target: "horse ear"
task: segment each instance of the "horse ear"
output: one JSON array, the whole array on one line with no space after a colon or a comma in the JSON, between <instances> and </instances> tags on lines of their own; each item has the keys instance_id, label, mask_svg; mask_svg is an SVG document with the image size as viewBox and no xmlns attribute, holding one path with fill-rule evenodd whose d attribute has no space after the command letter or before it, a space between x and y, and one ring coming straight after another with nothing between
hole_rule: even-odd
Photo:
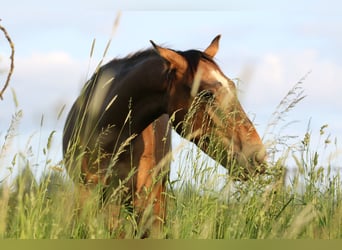
<instances>
[{"instance_id":1,"label":"horse ear","mask_svg":"<svg viewBox=\"0 0 342 250\"><path fill-rule=\"evenodd\" d=\"M217 35L212 41L210 45L205 49L204 53L205 53L213 59L216 54L219 48L219 42L221 35Z\"/></svg>"},{"instance_id":2,"label":"horse ear","mask_svg":"<svg viewBox=\"0 0 342 250\"><path fill-rule=\"evenodd\" d=\"M159 54L160 56L170 63L171 68L176 70L177 77L179 77L183 76L186 70L188 65L186 59L181 55L174 51L170 49L164 48L157 45L151 40L150 41L154 48Z\"/></svg>"}]
</instances>

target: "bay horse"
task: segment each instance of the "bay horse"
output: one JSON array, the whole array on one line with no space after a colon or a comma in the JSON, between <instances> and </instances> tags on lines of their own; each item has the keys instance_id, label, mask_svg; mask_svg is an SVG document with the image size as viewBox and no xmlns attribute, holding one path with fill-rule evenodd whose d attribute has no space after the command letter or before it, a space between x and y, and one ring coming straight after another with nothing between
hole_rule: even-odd
<instances>
[{"instance_id":1,"label":"bay horse","mask_svg":"<svg viewBox=\"0 0 342 250\"><path fill-rule=\"evenodd\" d=\"M169 125L173 126L178 133L196 144L206 153L229 170L238 180L244 180L254 175L265 171L265 148L256 130L239 103L234 82L226 77L214 60L219 47L220 35L217 35L204 51L195 50L177 51L157 45L151 40L152 48L119 59L115 59L100 67L87 82L71 109L66 120L63 137L63 151L68 172L78 180L84 190L91 190L94 186L102 185L105 198L116 188L121 187L123 191L120 195L120 201L130 205L137 216L138 223L146 223L145 229L150 231L151 236L156 236L160 231L165 219L166 201L166 183L169 171L170 157L166 157L171 148L171 129Z\"/></svg>"}]
</instances>

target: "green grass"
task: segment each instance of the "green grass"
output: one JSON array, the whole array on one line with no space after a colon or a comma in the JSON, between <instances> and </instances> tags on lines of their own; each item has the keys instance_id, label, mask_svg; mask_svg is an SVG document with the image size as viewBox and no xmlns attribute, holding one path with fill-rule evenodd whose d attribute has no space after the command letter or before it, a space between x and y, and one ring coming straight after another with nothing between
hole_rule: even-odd
<instances>
[{"instance_id":1,"label":"green grass","mask_svg":"<svg viewBox=\"0 0 342 250\"><path fill-rule=\"evenodd\" d=\"M191 182L189 176L189 171L179 171L178 179L169 184L167 199L168 203L166 223L163 230L163 236L172 239L337 239L342 238L342 190L340 172L335 170L329 161L322 157L326 153L318 150L337 153L337 142L331 142L330 135L326 135L326 124L317 133L320 138L318 146L313 146L310 139L314 135L309 126L306 134L299 138L292 138L286 135L277 134L275 126L282 126L281 118L294 107L303 96L299 85L296 85L281 102L273 116L268 129L271 140L267 144L269 148L269 169L267 175L258 176L245 182L235 182L228 176L216 176L218 164L199 157L198 150L194 147L183 149L179 162L180 166L190 164ZM56 136L53 130L47 141L39 150L47 157L40 167L46 170L40 180L36 180L33 173L36 168L32 162L33 155L27 156L19 152L9 156L8 152L13 140L16 136L17 128L21 118L21 113L19 109L13 116L9 129L4 133L4 141L1 147L0 157L8 157L12 159L10 166L2 165L1 170L7 168L14 172L17 168L21 170L14 180L2 179L0 185L0 238L23 239L44 239L115 238L125 233L125 238L136 238L140 236L132 232L140 230L132 213L122 206L117 227L113 231L109 230L110 209L98 206L100 193L96 188L81 210L79 191L64 172L62 162L55 162L49 158L52 137ZM290 159L296 164L290 168L286 164ZM223 185L218 187L218 177ZM282 145L281 152L278 145Z\"/></svg>"}]
</instances>

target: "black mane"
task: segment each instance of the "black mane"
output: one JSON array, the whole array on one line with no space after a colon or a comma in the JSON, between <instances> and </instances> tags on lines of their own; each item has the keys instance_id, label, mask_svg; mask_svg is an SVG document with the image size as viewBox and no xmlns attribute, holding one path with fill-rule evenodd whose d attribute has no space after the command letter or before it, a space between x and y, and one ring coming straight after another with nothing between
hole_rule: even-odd
<instances>
[{"instance_id":1,"label":"black mane","mask_svg":"<svg viewBox=\"0 0 342 250\"><path fill-rule=\"evenodd\" d=\"M193 77L198 67L198 65L201 59L212 63L215 65L216 65L215 61L213 59L203 52L196 50L190 50L186 51L176 51L177 53L181 55L187 60L190 72Z\"/></svg>"},{"instance_id":2,"label":"black mane","mask_svg":"<svg viewBox=\"0 0 342 250\"><path fill-rule=\"evenodd\" d=\"M177 53L181 55L185 58L187 62L189 67L189 71L192 76L195 74L200 60L203 60L208 61L216 65L215 61L205 53L198 50L177 51L173 50ZM115 58L111 61L114 63L122 63L130 65L132 65L140 61L141 59L146 58L153 56L155 56L158 54L153 48L149 48L149 49L137 51L137 52L130 54L122 58Z\"/></svg>"},{"instance_id":3,"label":"black mane","mask_svg":"<svg viewBox=\"0 0 342 250\"><path fill-rule=\"evenodd\" d=\"M157 55L157 53L154 49L150 48L151 49L141 50L134 53L128 54L127 56L120 58L115 58L109 63L115 63L132 65L138 62L142 59Z\"/></svg>"}]
</instances>

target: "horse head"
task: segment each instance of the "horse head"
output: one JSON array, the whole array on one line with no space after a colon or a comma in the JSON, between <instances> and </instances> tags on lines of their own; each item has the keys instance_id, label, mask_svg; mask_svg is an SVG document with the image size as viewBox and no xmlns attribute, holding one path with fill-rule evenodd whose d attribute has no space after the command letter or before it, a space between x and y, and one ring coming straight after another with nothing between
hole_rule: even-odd
<instances>
[{"instance_id":1,"label":"horse head","mask_svg":"<svg viewBox=\"0 0 342 250\"><path fill-rule=\"evenodd\" d=\"M175 118L174 122L177 132L188 138L195 143L206 153L231 171L236 178L244 180L257 173L263 173L265 169L266 150L259 135L253 124L247 116L238 99L236 87L233 81L226 76L215 62L214 58L219 48L220 35L218 35L204 51L193 50L185 51L177 51L159 46L151 41L152 45L159 54L166 62L166 70L169 72L170 78L168 111L169 115L173 113Z\"/></svg>"}]
</instances>

